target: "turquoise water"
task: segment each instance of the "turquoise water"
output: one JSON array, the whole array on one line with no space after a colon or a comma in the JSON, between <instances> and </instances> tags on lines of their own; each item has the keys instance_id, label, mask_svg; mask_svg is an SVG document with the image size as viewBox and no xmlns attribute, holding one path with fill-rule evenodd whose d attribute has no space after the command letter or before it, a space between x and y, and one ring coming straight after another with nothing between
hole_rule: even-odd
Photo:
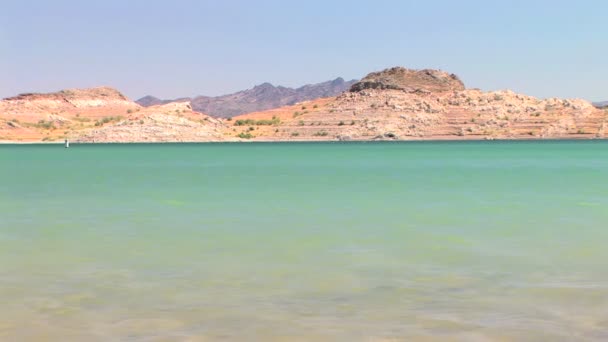
<instances>
[{"instance_id":1,"label":"turquoise water","mask_svg":"<svg viewBox=\"0 0 608 342\"><path fill-rule=\"evenodd\" d=\"M56 145L0 145L0 340L130 340L134 341L211 340L340 340L367 341L433 339L470 340L608 340L608 142L597 141L579 142L502 142L255 144L75 145L68 150Z\"/></svg>"}]
</instances>

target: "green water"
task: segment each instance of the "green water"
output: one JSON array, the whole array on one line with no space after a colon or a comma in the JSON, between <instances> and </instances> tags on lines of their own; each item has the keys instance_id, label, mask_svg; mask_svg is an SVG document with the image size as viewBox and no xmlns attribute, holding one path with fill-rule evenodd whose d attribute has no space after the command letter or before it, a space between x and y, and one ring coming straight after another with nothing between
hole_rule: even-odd
<instances>
[{"instance_id":1,"label":"green water","mask_svg":"<svg viewBox=\"0 0 608 342\"><path fill-rule=\"evenodd\" d=\"M608 143L599 141L578 142L507 142L258 144L76 145L69 149L48 145L0 145L0 340L108 341L207 340L336 340L371 341L430 338L460 340L608 340Z\"/></svg>"}]
</instances>

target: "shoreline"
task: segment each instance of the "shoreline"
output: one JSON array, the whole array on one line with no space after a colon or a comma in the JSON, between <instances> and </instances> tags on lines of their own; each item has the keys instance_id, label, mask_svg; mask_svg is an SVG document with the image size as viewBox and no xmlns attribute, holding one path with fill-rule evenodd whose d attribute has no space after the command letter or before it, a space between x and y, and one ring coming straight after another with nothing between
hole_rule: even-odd
<instances>
[{"instance_id":1,"label":"shoreline","mask_svg":"<svg viewBox=\"0 0 608 342\"><path fill-rule=\"evenodd\" d=\"M132 144L147 144L151 145L170 144L239 144L248 143L252 144L257 143L269 144L298 143L399 143L405 143L412 142L422 143L445 142L453 143L462 142L551 142L559 141L561 142L572 141L608 141L608 138L597 137L565 138L533 138L529 139L517 138L468 139L389 139L367 140L358 140L354 139L350 140L253 140L220 140L198 141L128 141L122 142L118 141L108 142L90 142L70 141L70 145L100 145L119 144L123 145ZM0 145L59 145L63 146L65 142L33 141L0 141Z\"/></svg>"}]
</instances>

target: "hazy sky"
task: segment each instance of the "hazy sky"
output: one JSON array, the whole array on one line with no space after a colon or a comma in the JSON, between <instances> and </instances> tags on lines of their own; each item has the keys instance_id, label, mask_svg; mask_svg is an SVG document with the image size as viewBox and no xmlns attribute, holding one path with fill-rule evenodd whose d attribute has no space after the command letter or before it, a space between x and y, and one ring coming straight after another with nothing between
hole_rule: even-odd
<instances>
[{"instance_id":1,"label":"hazy sky","mask_svg":"<svg viewBox=\"0 0 608 342\"><path fill-rule=\"evenodd\" d=\"M0 98L24 92L44 92L68 88L107 85L115 87L134 99L149 94L165 98L202 94L217 95L247 88L266 81L276 84L294 86L323 81L341 76L347 79L360 78L369 72L397 65L413 68L439 68L458 74L467 86L491 90L508 88L539 97L578 97L593 100L608 100L608 1L457 1L307 0L303 1L273 0L177 0L167 1L145 0L53 0L5 0L0 7Z\"/></svg>"}]
</instances>

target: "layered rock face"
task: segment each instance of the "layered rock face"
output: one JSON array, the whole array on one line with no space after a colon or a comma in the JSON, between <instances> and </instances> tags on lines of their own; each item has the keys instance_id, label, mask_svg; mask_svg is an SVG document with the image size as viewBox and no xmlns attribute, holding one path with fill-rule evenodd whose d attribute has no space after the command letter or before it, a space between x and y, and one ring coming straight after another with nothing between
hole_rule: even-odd
<instances>
[{"instance_id":1,"label":"layered rock face","mask_svg":"<svg viewBox=\"0 0 608 342\"><path fill-rule=\"evenodd\" d=\"M119 92L111 88L102 88L65 90L56 93L44 94L25 94L0 101L0 141L60 141L66 138L76 142L143 142L196 141L217 141L224 140L223 133L225 125L220 121L193 111L189 103L182 102L144 108L129 100Z\"/></svg>"},{"instance_id":2,"label":"layered rock face","mask_svg":"<svg viewBox=\"0 0 608 342\"><path fill-rule=\"evenodd\" d=\"M199 113L193 112L189 103L170 103L163 105L149 107L133 113L113 124L93 129L76 138L75 142L186 142L209 141L220 141L227 140L224 136L225 124L221 121Z\"/></svg>"},{"instance_id":3,"label":"layered rock face","mask_svg":"<svg viewBox=\"0 0 608 342\"><path fill-rule=\"evenodd\" d=\"M74 89L64 90L54 93L39 94L35 93L23 94L5 99L0 102L4 113L15 110L14 114L19 115L23 109L45 111L51 110L66 111L71 111L75 109L87 109L103 107L121 107L136 108L138 105L130 101L122 94L113 88L105 87L99 87L87 89Z\"/></svg>"},{"instance_id":4,"label":"layered rock face","mask_svg":"<svg viewBox=\"0 0 608 342\"><path fill-rule=\"evenodd\" d=\"M253 139L268 140L374 140L497 139L562 139L606 138L607 129L607 112L593 107L591 103L581 100L547 99L543 100L509 91L484 92L477 90L467 90L457 76L436 70L410 70L402 68L394 68L370 74L352 87L350 91L328 101L314 101L267 112L249 114L236 119L254 118L261 120L273 117L281 119L280 124L271 128L260 127L253 132Z\"/></svg>"},{"instance_id":5,"label":"layered rock face","mask_svg":"<svg viewBox=\"0 0 608 342\"><path fill-rule=\"evenodd\" d=\"M72 132L83 130L99 121L107 120L108 116L114 118L125 115L129 112L138 110L140 106L126 98L123 94L114 89L107 87L100 87L87 89L70 89L53 93L39 94L23 94L0 101L0 140L20 141L55 140L73 135Z\"/></svg>"}]
</instances>

